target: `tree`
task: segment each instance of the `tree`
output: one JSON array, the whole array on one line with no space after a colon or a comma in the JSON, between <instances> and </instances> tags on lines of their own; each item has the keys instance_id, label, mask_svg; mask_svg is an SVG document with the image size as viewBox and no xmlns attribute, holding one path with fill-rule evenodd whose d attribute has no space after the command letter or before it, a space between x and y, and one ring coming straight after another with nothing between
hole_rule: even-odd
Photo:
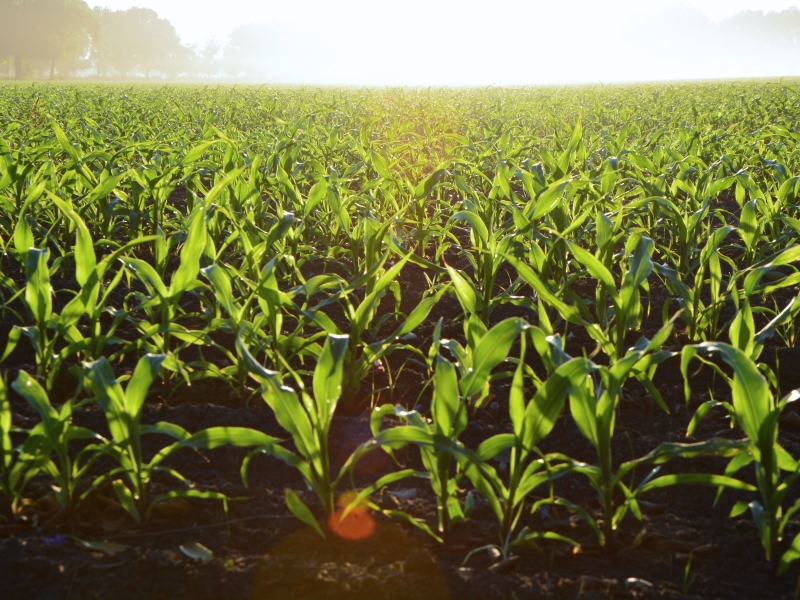
<instances>
[{"instance_id":1,"label":"tree","mask_svg":"<svg viewBox=\"0 0 800 600\"><path fill-rule=\"evenodd\" d=\"M242 75L255 78L264 77L270 75L269 59L272 58L279 46L276 28L269 24L261 23L257 24L252 23L238 27L231 33L224 51L225 70L234 77Z\"/></svg>"},{"instance_id":2,"label":"tree","mask_svg":"<svg viewBox=\"0 0 800 600\"><path fill-rule=\"evenodd\" d=\"M95 28L93 14L84 0L0 0L0 51L0 57L13 57L15 77L19 79L23 76L23 60L47 60L50 64L50 77L54 76L57 61L74 59L83 55L88 51Z\"/></svg>"},{"instance_id":3,"label":"tree","mask_svg":"<svg viewBox=\"0 0 800 600\"><path fill-rule=\"evenodd\" d=\"M142 71L148 78L152 71L175 75L185 69L194 55L190 49L182 45L174 27L168 20L159 18L157 13L150 9L135 7L124 11L111 11L107 9L96 9L95 13L100 23L100 35L94 51L98 74L105 75L109 66L126 77L136 70Z\"/></svg>"},{"instance_id":4,"label":"tree","mask_svg":"<svg viewBox=\"0 0 800 600\"><path fill-rule=\"evenodd\" d=\"M4 56L0 53L0 72L4 77L10 75L12 63L11 62L10 56L6 55Z\"/></svg>"},{"instance_id":5,"label":"tree","mask_svg":"<svg viewBox=\"0 0 800 600\"><path fill-rule=\"evenodd\" d=\"M719 29L736 43L748 42L757 48L766 49L776 52L791 50L797 50L800 46L800 10L793 7L780 12L743 11L734 15L729 19L720 23Z\"/></svg>"},{"instance_id":6,"label":"tree","mask_svg":"<svg viewBox=\"0 0 800 600\"><path fill-rule=\"evenodd\" d=\"M220 57L222 48L213 37L206 41L204 45L200 49L195 51L197 64L195 71L199 74L208 77L214 77L220 74Z\"/></svg>"}]
</instances>

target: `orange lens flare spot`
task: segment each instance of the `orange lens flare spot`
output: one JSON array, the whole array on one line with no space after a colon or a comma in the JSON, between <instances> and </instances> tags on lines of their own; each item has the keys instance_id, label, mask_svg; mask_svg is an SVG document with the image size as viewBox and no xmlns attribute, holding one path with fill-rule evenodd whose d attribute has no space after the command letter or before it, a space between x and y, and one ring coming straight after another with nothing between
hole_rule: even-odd
<instances>
[{"instance_id":1,"label":"orange lens flare spot","mask_svg":"<svg viewBox=\"0 0 800 600\"><path fill-rule=\"evenodd\" d=\"M346 507L357 498L357 492L346 492L339 497L337 501L338 508L331 514L328 520L328 528L334 533L344 539L355 541L365 540L375 534L376 524L370 513L366 501L362 501L343 518Z\"/></svg>"},{"instance_id":2,"label":"orange lens flare spot","mask_svg":"<svg viewBox=\"0 0 800 600\"><path fill-rule=\"evenodd\" d=\"M359 541L364 540L372 536L375 531L376 525L374 520L368 512L355 510L351 511L347 516L342 519L344 509L338 508L330 516L328 520L328 528L337 535L345 539L353 541Z\"/></svg>"}]
</instances>

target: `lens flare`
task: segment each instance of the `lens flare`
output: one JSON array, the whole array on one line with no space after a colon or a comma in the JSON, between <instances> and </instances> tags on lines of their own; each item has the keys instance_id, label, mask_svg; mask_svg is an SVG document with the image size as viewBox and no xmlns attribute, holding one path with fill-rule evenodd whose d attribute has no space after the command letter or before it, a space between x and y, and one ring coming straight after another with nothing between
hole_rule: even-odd
<instances>
[{"instance_id":1,"label":"lens flare","mask_svg":"<svg viewBox=\"0 0 800 600\"><path fill-rule=\"evenodd\" d=\"M331 514L328 520L328 527L332 532L346 540L359 541L367 539L373 535L376 528L376 524L370 513L368 505L363 500L345 516L345 510L356 498L357 492L347 492L339 496L337 503L338 508Z\"/></svg>"}]
</instances>

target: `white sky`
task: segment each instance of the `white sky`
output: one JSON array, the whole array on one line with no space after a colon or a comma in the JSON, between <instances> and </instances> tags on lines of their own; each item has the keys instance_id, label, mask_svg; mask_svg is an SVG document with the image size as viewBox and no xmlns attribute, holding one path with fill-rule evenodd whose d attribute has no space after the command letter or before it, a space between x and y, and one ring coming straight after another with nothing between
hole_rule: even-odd
<instances>
[{"instance_id":1,"label":"white sky","mask_svg":"<svg viewBox=\"0 0 800 600\"><path fill-rule=\"evenodd\" d=\"M694 54L686 52L686 45L700 44L682 24L692 9L700 11L711 21L719 21L743 10L779 11L800 4L800 0L684 0L677 6L674 0L405 0L399 3L376 0L294 0L288 1L216 0L89 0L90 5L121 9L138 6L150 7L172 22L184 42L200 44L212 37L223 44L232 30L245 23L270 23L287 40L274 59L276 79L310 83L444 85L533 84L538 83L775 75L800 75L796 60L777 65L772 61L751 61L753 67L728 59L712 46ZM678 26L665 36L659 26L669 14L677 15ZM672 49L680 46L680 58Z\"/></svg>"}]
</instances>

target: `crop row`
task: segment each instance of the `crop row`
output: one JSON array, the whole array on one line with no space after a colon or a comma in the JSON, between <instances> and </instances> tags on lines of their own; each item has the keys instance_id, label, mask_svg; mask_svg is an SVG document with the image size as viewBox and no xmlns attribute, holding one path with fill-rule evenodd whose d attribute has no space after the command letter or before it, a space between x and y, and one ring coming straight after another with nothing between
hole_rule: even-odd
<instances>
[{"instance_id":1,"label":"crop row","mask_svg":"<svg viewBox=\"0 0 800 600\"><path fill-rule=\"evenodd\" d=\"M417 447L420 467L392 470L350 496L340 517L371 506L370 494L407 477L427 479L437 500L437 523L391 509L383 512L418 527L443 544L480 496L497 518L499 551L549 538L577 544L561 535L519 526L522 514L554 503L581 516L605 546L626 514L642 519L639 499L649 491L678 484L701 484L756 494L751 502L735 504L733 516L751 511L768 558L784 569L800 554L800 536L787 545L782 534L800 504L784 505L800 463L778 444L779 417L797 393L775 399L780 375L760 360L765 348L793 347L797 337L800 231L796 85L732 85L616 88L608 90L392 91L0 86L0 206L2 362L11 365L0 384L1 490L9 521L20 515L31 479L50 477L64 515L97 490L109 486L129 516L140 523L160 501L180 497L228 500L222 493L192 489L168 460L177 450L232 445L251 449L241 468L244 481L251 458L262 452L295 467L328 518L356 463L366 454ZM685 379L699 363L730 385L730 397L699 404L688 433L714 408L729 414L732 436L685 444L664 442L647 454L622 463L612 455L615 421L627 384L641 385L659 408L670 412L654 380L659 364L678 359ZM262 396L292 442L246 428L213 427L192 434L172 423L141 424L147 393L156 384L168 395L205 378L223 381L243 403ZM329 430L337 409L351 414L369 410L373 436L340 466L331 461ZM507 381L509 430L470 448L459 440L471 416ZM543 453L538 447L565 410L596 451L596 462L580 462L562 452ZM583 476L597 492L599 515L552 493L532 502L556 478ZM667 460L705 456L726 458L725 472L658 474ZM97 403L107 418L109 437L71 423L74 408ZM26 432L11 426L11 388L37 411L42 421ZM313 509L290 489L285 500L293 514L325 536ZM426 381L416 396L394 401L403 372L415 372ZM150 498L147 485L158 471L175 478L175 490ZM155 433L173 440L153 456L143 454L141 437ZM115 466L97 475L97 460L110 457Z\"/></svg>"}]
</instances>

